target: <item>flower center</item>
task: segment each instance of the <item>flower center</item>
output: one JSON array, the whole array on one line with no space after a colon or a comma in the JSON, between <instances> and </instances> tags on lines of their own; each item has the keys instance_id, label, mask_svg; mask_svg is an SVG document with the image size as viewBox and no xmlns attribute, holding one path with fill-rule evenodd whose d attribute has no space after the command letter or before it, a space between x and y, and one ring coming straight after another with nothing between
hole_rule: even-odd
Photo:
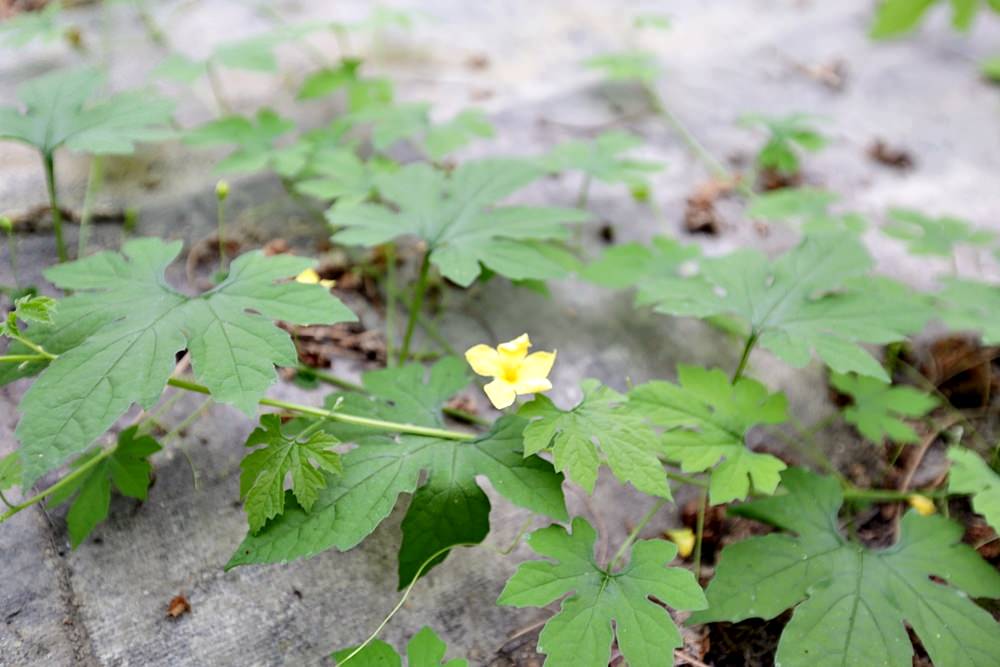
<instances>
[{"instance_id":1,"label":"flower center","mask_svg":"<svg viewBox=\"0 0 1000 667\"><path fill-rule=\"evenodd\" d=\"M517 382L519 374L519 369L516 367L508 367L503 370L503 378L506 382L511 383Z\"/></svg>"}]
</instances>

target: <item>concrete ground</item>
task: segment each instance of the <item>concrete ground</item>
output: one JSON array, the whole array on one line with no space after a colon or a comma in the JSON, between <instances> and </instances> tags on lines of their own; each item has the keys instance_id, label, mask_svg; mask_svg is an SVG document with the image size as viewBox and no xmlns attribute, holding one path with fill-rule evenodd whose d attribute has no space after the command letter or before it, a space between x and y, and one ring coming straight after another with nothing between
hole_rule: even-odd
<instances>
[{"instance_id":1,"label":"concrete ground","mask_svg":"<svg viewBox=\"0 0 1000 667\"><path fill-rule=\"evenodd\" d=\"M658 53L666 73L657 86L673 111L719 157L751 155L761 137L735 124L743 112L822 114L832 145L806 162L806 180L843 194L843 208L864 213L878 226L890 204L965 217L980 227L999 231L1000 97L978 74L976 65L1000 43L1000 20L984 15L969 36L955 35L937 13L912 40L874 45L865 35L872 2L784 0L677 1L663 4L607 1L470 3L458 0L410 1L393 5L418 7L429 16L412 30L352 38L351 47L399 83L403 98L429 101L444 119L470 104L486 109L497 125L497 138L468 148L466 155L539 153L562 140L587 136L616 118L610 102L628 112L642 108L634 90L605 87L578 63L588 55L638 46ZM116 498L109 518L82 547L70 552L62 512L31 508L0 527L0 665L297 665L322 663L331 650L363 640L399 598L394 586L399 511L359 548L284 565L221 570L246 530L238 500L238 465L251 424L227 407L216 407L154 459L156 480L146 504ZM627 296L568 281L554 284L551 299L497 282L446 296L440 327L456 349L529 331L539 349L559 348L552 398L564 406L577 399L578 380L594 376L618 387L656 377L672 377L678 361L733 368L738 351L732 341L698 323L634 310ZM510 664L508 638L544 616L538 611L498 608L492 603L518 562L531 555L523 545L503 556L527 517L494 494L493 531L483 547L457 552L424 579L382 636L398 646L426 623L474 665ZM108 183L97 204L101 212L140 207L140 233L185 239L190 247L214 231L213 154L170 143L109 163ZM684 200L708 175L668 126L641 116L629 125L648 141L641 153L668 165L654 180L654 207L634 202L622 188L594 186L589 208L623 240L683 234ZM276 18L245 1L159 2L152 9L174 49L198 57L217 43L266 30ZM108 56L113 89L141 84L166 51L151 42L127 4L111 7L106 42L100 10L90 6L71 11L94 57ZM253 242L280 235L302 248L325 234L268 176L233 179L233 227ZM326 103L293 104L295 87L315 65L309 52L291 44L281 49L281 76L228 72L222 85L232 105L247 113L266 103L312 127L333 113ZM23 147L0 142L0 213L18 215L46 202L39 159ZM793 370L758 352L750 365L753 375L788 393L794 414L808 424L830 412L820 369ZM571 510L592 517L615 546L650 502L604 478L593 499L568 490ZM714 255L748 244L776 252L795 243L795 230L775 224L763 229L745 217L736 202L722 202L723 229L717 237L689 237ZM9 105L18 82L80 58L63 45L50 43L0 54L0 101ZM873 232L866 237L882 271L927 289L948 265L909 258L899 245ZM370 3L352 0L338 3L269 2L285 20L363 17ZM211 118L216 113L207 85L168 86L185 127ZM24 280L35 283L55 253L48 233L24 233L19 239ZM60 153L59 177L64 204L78 210L87 174L86 158ZM0 455L15 448L16 403L27 384L0 387ZM877 137L912 153L916 165L904 173L873 163L864 151ZM580 181L570 176L542 183L523 195L528 200L572 206ZM833 430L824 444L839 461L864 460L865 453L847 432ZM666 12L674 24L668 32L630 30L631 16L644 11ZM995 264L964 254L958 269L965 275L995 276ZM323 393L279 384L273 394L319 404ZM121 235L118 225L96 227L92 245L115 248ZM177 619L166 618L167 602L182 593L193 610ZM358 359L337 360L333 371L352 378L365 368ZM679 522L675 512L665 511L645 531L650 535ZM323 58L337 58L336 40L321 37L312 42ZM814 73L835 67L843 74L842 87L829 87ZM174 424L198 404L185 398L164 419ZM380 313L358 302L365 325L380 327ZM596 253L598 224L587 227L585 246ZM11 283L4 251L0 253L0 283Z\"/></svg>"}]
</instances>

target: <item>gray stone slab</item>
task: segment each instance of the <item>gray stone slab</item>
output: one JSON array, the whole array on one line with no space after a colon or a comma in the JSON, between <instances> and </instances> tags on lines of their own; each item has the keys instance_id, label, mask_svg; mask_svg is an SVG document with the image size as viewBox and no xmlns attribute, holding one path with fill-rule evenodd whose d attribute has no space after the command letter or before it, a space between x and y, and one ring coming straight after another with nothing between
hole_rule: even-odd
<instances>
[{"instance_id":1,"label":"gray stone slab","mask_svg":"<svg viewBox=\"0 0 1000 667\"><path fill-rule=\"evenodd\" d=\"M890 203L965 216L981 227L997 229L1000 132L997 91L979 80L974 63L996 48L999 24L985 16L967 38L950 33L938 15L912 41L874 45L864 36L871 2L799 2L772 0L678 1L666 8L675 21L671 32L630 35L627 24L636 11L658 9L644 2L410 2L398 6L419 6L435 17L407 34L358 39L354 46L373 56L373 67L399 81L403 97L430 101L444 117L473 102L489 110L498 125L498 138L467 150L467 155L541 152L558 141L583 136L615 119L608 100L632 110L642 106L634 90L603 87L577 63L591 53L640 46L659 53L666 72L659 89L673 110L717 156L752 152L761 138L734 125L742 112L814 112L830 117L831 147L806 161L806 179L844 194L844 207L866 213L877 223ZM292 665L321 663L329 650L361 641L397 601L394 572L400 515L397 511L361 548L285 565L221 570L246 528L237 500L242 441L252 425L229 408L217 407L153 460L157 479L146 504L116 498L109 521L80 549L70 553L61 516L30 509L0 528L4 566L0 594L0 665ZM732 368L739 350L731 340L692 320L674 320L631 308L629 296L565 282L553 283L551 299L495 281L463 292L447 291L440 326L456 348L530 332L539 349L559 348L552 398L565 406L576 399L579 379L596 376L614 386L673 375L679 361ZM527 517L492 493L494 531L483 547L458 552L421 582L383 636L397 645L426 623L475 664L490 664L509 636L541 616L537 611L496 608L493 601L518 561L530 556L524 545L503 556ZM110 163L110 177L99 202L102 211L141 206L141 233L184 239L189 249L214 231L212 154L168 143ZM590 208L625 240L680 233L685 198L707 175L671 130L651 118L633 124L647 140L643 155L668 163L655 180L656 209L632 202L620 188L593 187ZM234 178L231 227L252 245L279 234L304 251L325 234L305 213L284 202L281 187L270 178ZM220 41L250 35L270 24L249 2L156 3L154 10L178 50L198 56ZM326 102L293 107L291 90L314 65L302 49L282 48L283 75L233 74L225 83L227 94L243 111L270 104L308 124L318 124L334 110ZM599 524L612 551L651 502L603 477L593 499L569 491L570 508ZM830 411L819 367L796 371L759 352L752 357L753 375L788 393L795 416L809 423ZM112 84L119 87L143 83L162 52L148 41L126 6L113 9ZM22 212L45 201L38 158L23 148L0 142L0 201L4 212ZM712 255L750 244L774 252L794 244L795 231L773 224L765 235L734 205L722 205L726 225L720 237L693 239ZM18 81L77 58L59 45L31 47L0 61L0 100L9 101ZM882 270L924 288L933 285L933 272L875 233L866 236ZM914 152L918 166L904 176L868 161L863 150L876 136ZM361 17L369 3L353 0L331 8L322 3L276 3L288 20L318 16ZM35 282L55 253L47 234L20 238L24 277ZM79 207L86 178L86 159L60 155L61 193L67 206ZM189 126L213 116L210 91L201 83L189 94L175 87L181 122ZM541 183L524 199L571 206L580 182L569 177ZM16 399L24 384L0 392L0 454L12 449ZM843 91L832 91L803 73L802 67L829 63L840 58L848 75ZM846 463L867 455L848 432L829 433L824 445ZM114 225L97 226L93 246L117 247L121 231ZM188 596L193 612L168 621L165 606L177 594ZM275 393L318 404L322 395L282 385ZM92 8L73 14L95 36L101 22ZM643 535L677 524L674 512L664 511ZM995 276L993 264L966 261L962 271ZM337 372L357 378L360 363L337 360ZM583 239L588 255L600 248L593 225ZM169 414L173 424L197 404L192 398ZM319 39L315 45L331 58L337 54L333 40ZM380 313L364 309L365 325L381 327ZM0 251L0 282L9 282L5 251ZM467 66L473 55L489 62L485 71Z\"/></svg>"}]
</instances>

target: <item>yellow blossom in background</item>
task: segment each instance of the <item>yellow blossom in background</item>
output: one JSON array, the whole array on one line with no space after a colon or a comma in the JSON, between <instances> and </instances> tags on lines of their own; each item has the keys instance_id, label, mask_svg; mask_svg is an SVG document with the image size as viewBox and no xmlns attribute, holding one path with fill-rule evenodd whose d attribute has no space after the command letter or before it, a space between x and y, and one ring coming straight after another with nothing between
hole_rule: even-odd
<instances>
[{"instance_id":1,"label":"yellow blossom in background","mask_svg":"<svg viewBox=\"0 0 1000 667\"><path fill-rule=\"evenodd\" d=\"M536 352L529 355L527 351L531 344L527 334L523 334L514 340L500 344L496 349L482 343L470 348L464 354L473 371L480 375L495 378L483 388L491 403L498 409L503 409L513 404L517 395L545 392L553 388L547 377L556 359L556 352Z\"/></svg>"},{"instance_id":2,"label":"yellow blossom in background","mask_svg":"<svg viewBox=\"0 0 1000 667\"><path fill-rule=\"evenodd\" d=\"M933 515L936 511L936 507L933 501L929 498L923 495L917 494L913 494L908 497L908 504L921 515L926 516Z\"/></svg>"},{"instance_id":3,"label":"yellow blossom in background","mask_svg":"<svg viewBox=\"0 0 1000 667\"><path fill-rule=\"evenodd\" d=\"M693 531L687 528L671 530L666 532L667 537L677 545L678 551L678 555L682 558L686 558L690 556L694 548L696 539Z\"/></svg>"},{"instance_id":4,"label":"yellow blossom in background","mask_svg":"<svg viewBox=\"0 0 1000 667\"><path fill-rule=\"evenodd\" d=\"M308 268L301 272L295 279L296 282L304 284L318 284L328 289L334 286L335 282L334 280L322 279L314 269Z\"/></svg>"}]
</instances>

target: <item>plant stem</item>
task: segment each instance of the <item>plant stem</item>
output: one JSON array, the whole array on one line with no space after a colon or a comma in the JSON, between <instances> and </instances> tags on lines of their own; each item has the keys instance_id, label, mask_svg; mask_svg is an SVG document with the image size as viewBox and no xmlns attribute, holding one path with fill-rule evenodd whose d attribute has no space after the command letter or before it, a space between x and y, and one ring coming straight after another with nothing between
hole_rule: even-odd
<instances>
[{"instance_id":1,"label":"plant stem","mask_svg":"<svg viewBox=\"0 0 1000 667\"><path fill-rule=\"evenodd\" d=\"M13 224L8 217L0 218L0 223L6 234L6 239L8 251L8 259L12 274L15 288L20 287L17 268L17 248L16 239L13 228Z\"/></svg>"},{"instance_id":2,"label":"plant stem","mask_svg":"<svg viewBox=\"0 0 1000 667\"><path fill-rule=\"evenodd\" d=\"M53 226L57 249L58 259L60 263L67 261L68 257L67 251L63 236L62 221L61 211L59 207L55 177L54 166L54 156L52 152L43 152L42 156L43 160Z\"/></svg>"},{"instance_id":3,"label":"plant stem","mask_svg":"<svg viewBox=\"0 0 1000 667\"><path fill-rule=\"evenodd\" d=\"M635 526L626 539L615 553L610 561L606 572L610 574L618 563L624 556L628 549L636 540L640 531L644 528L655 515L668 501L663 498L658 498L656 502L650 510L640 519L639 523Z\"/></svg>"},{"instance_id":4,"label":"plant stem","mask_svg":"<svg viewBox=\"0 0 1000 667\"><path fill-rule=\"evenodd\" d=\"M672 471L666 471L665 473L668 479L671 479L682 483L704 488L708 488L709 483L705 480L690 476L671 472Z\"/></svg>"},{"instance_id":5,"label":"plant stem","mask_svg":"<svg viewBox=\"0 0 1000 667\"><path fill-rule=\"evenodd\" d=\"M221 114L231 114L232 110L223 93L221 83L215 63L210 59L206 64L206 69L207 77L211 91Z\"/></svg>"},{"instance_id":6,"label":"plant stem","mask_svg":"<svg viewBox=\"0 0 1000 667\"><path fill-rule=\"evenodd\" d=\"M219 262L219 272L220 276L224 275L226 269L225 264L226 253L225 252L225 202L228 196L229 190L228 184L224 181L219 181L216 186L217 212L217 221L218 229L217 233Z\"/></svg>"},{"instance_id":7,"label":"plant stem","mask_svg":"<svg viewBox=\"0 0 1000 667\"><path fill-rule=\"evenodd\" d=\"M88 178L79 224L77 258L85 257L89 234L89 227L93 212L93 201L101 187L103 179L103 156L92 156L90 163Z\"/></svg>"},{"instance_id":8,"label":"plant stem","mask_svg":"<svg viewBox=\"0 0 1000 667\"><path fill-rule=\"evenodd\" d=\"M430 265L430 250L425 252L421 265L418 280L415 287L410 307L408 321L399 355L399 363L405 363L409 355L411 341L418 317L423 304L423 300L426 289Z\"/></svg>"},{"instance_id":9,"label":"plant stem","mask_svg":"<svg viewBox=\"0 0 1000 667\"><path fill-rule=\"evenodd\" d=\"M86 474L95 466L115 452L117 445L103 449L97 456L90 459L58 481L39 493L12 507L0 516L0 523L4 522L21 511L39 502L53 493L67 486L77 479Z\"/></svg>"},{"instance_id":10,"label":"plant stem","mask_svg":"<svg viewBox=\"0 0 1000 667\"><path fill-rule=\"evenodd\" d=\"M731 383L734 384L742 377L749 360L750 354L758 339L759 334L753 331L748 338L745 345L738 365L732 377Z\"/></svg>"},{"instance_id":11,"label":"plant stem","mask_svg":"<svg viewBox=\"0 0 1000 667\"><path fill-rule=\"evenodd\" d=\"M258 403L263 406L274 407L299 413L322 418L337 422L364 426L384 431L426 436L449 440L468 441L478 438L475 434L463 432L369 418L312 407L269 398L261 398ZM210 395L209 389L202 385L177 378L169 378L168 385L198 393Z\"/></svg>"},{"instance_id":12,"label":"plant stem","mask_svg":"<svg viewBox=\"0 0 1000 667\"><path fill-rule=\"evenodd\" d=\"M695 566L695 576L697 581L700 582L702 569L702 550L707 499L707 492L704 489L699 495L699 504L696 519L696 527L695 542L693 558Z\"/></svg>"},{"instance_id":13,"label":"plant stem","mask_svg":"<svg viewBox=\"0 0 1000 667\"><path fill-rule=\"evenodd\" d=\"M24 354L16 354L12 355L0 355L0 363L19 363L37 361L49 360L51 357L39 354L32 355Z\"/></svg>"},{"instance_id":14,"label":"plant stem","mask_svg":"<svg viewBox=\"0 0 1000 667\"><path fill-rule=\"evenodd\" d=\"M338 664L342 666L352 659L373 641L402 607L426 568L439 557L457 547L473 547L479 544L470 542L456 544L440 549L425 560L416 571L413 579L404 591L398 602L370 636L342 660Z\"/></svg>"},{"instance_id":15,"label":"plant stem","mask_svg":"<svg viewBox=\"0 0 1000 667\"><path fill-rule=\"evenodd\" d=\"M581 187L576 200L576 208L581 209L585 209L588 201L589 190L592 180L590 175L586 173L582 182Z\"/></svg>"},{"instance_id":16,"label":"plant stem","mask_svg":"<svg viewBox=\"0 0 1000 667\"><path fill-rule=\"evenodd\" d=\"M396 329L396 300L395 296L396 274L396 257L395 246L393 242L385 244L386 280L386 315L385 319L386 359L387 364L390 368L395 365L394 352Z\"/></svg>"},{"instance_id":17,"label":"plant stem","mask_svg":"<svg viewBox=\"0 0 1000 667\"><path fill-rule=\"evenodd\" d=\"M19 335L9 335L10 338L19 342L36 352L41 357L48 360L54 360L57 356L50 353L43 348L24 337ZM13 356L23 356L21 355L10 355Z\"/></svg>"}]
</instances>

